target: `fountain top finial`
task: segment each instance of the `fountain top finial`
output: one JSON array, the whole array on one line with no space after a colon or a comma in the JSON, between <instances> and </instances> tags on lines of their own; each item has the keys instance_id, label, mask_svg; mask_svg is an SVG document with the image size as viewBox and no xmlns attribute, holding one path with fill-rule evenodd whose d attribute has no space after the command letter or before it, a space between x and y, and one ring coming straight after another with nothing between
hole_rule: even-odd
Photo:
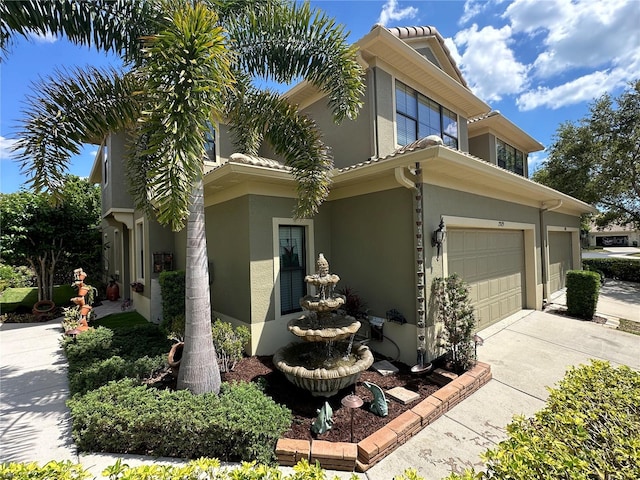
<instances>
[{"instance_id":1,"label":"fountain top finial","mask_svg":"<svg viewBox=\"0 0 640 480\"><path fill-rule=\"evenodd\" d=\"M324 256L323 253L319 253L318 259L316 263L316 271L319 276L325 276L329 274L329 266L328 262Z\"/></svg>"}]
</instances>

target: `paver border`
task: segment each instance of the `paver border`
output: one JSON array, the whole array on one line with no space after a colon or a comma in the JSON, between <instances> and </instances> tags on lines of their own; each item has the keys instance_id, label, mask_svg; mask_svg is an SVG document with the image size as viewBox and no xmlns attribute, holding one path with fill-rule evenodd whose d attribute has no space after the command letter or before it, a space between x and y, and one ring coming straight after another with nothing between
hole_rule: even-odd
<instances>
[{"instance_id":1,"label":"paver border","mask_svg":"<svg viewBox=\"0 0 640 480\"><path fill-rule=\"evenodd\" d=\"M312 463L318 462L322 468L334 470L364 472L384 458L413 436L491 380L492 376L490 365L478 361L474 367L441 388L409 410L405 412L371 435L357 443L297 440L284 438L279 439L276 446L276 455L278 463L283 466L293 466L303 458Z\"/></svg>"}]
</instances>

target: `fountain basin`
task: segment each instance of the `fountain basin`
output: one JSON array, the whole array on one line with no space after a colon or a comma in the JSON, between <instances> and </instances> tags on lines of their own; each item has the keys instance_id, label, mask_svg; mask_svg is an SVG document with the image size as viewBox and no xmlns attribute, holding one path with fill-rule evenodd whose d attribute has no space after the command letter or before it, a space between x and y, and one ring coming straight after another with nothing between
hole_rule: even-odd
<instances>
[{"instance_id":1,"label":"fountain basin","mask_svg":"<svg viewBox=\"0 0 640 480\"><path fill-rule=\"evenodd\" d=\"M326 298L322 298L315 296L308 295L300 299L300 305L307 310L318 312L326 312L335 311L345 304L346 300L346 296L335 294L334 296Z\"/></svg>"},{"instance_id":2,"label":"fountain basin","mask_svg":"<svg viewBox=\"0 0 640 480\"><path fill-rule=\"evenodd\" d=\"M342 365L332 368L307 368L295 351L307 344L291 343L276 352L273 358L273 362L277 369L281 371L289 381L300 388L308 391L314 396L332 397L341 390L357 382L361 372L367 369L373 364L374 358L368 347L364 345L357 346L352 353L355 357L355 361L350 364ZM287 361L287 358L296 358L296 364Z\"/></svg>"},{"instance_id":3,"label":"fountain basin","mask_svg":"<svg viewBox=\"0 0 640 480\"><path fill-rule=\"evenodd\" d=\"M323 317L319 320L315 315L311 314L290 320L287 325L289 331L298 337L306 341L313 342L321 342L345 340L352 336L359 330L361 323L353 317L334 314L327 317Z\"/></svg>"}]
</instances>

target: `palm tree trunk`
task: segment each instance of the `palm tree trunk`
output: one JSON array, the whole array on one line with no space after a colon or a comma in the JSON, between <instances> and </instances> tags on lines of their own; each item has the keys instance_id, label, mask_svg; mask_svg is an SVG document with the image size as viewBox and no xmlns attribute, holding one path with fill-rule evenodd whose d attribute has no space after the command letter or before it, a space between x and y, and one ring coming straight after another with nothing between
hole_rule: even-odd
<instances>
[{"instance_id":1,"label":"palm tree trunk","mask_svg":"<svg viewBox=\"0 0 640 480\"><path fill-rule=\"evenodd\" d=\"M220 373L215 350L212 339L210 295L204 214L203 184L200 178L194 186L187 225L186 284L185 312L186 316L184 347L177 383L177 389L186 389L195 394L211 392L219 393L221 381Z\"/></svg>"}]
</instances>

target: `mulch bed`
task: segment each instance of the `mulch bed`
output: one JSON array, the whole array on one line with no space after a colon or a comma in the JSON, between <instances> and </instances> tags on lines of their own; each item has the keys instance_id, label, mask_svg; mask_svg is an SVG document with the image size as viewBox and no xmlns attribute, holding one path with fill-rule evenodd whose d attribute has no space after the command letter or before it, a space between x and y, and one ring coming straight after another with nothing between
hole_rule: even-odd
<instances>
[{"instance_id":1,"label":"mulch bed","mask_svg":"<svg viewBox=\"0 0 640 480\"><path fill-rule=\"evenodd\" d=\"M330 398L316 397L290 383L281 372L274 368L270 356L254 356L245 358L235 366L234 371L223 374L223 381L258 381L266 383L265 393L272 397L275 401L288 407L293 413L292 427L284 434L285 438L307 440L316 439L337 442L351 442L351 418L352 410L342 406L341 401L345 396L354 393L354 386L349 387ZM378 430L395 418L441 388L425 376L412 374L409 366L396 362L391 362L400 370L396 374L385 376L371 370L363 372L355 387L355 394L362 398L364 402L363 406L353 410L353 436L354 442L360 441ZM364 381L377 384L384 390L399 386L418 393L421 398L406 406L388 397L388 415L382 418L368 411L374 395L363 385ZM319 410L328 399L333 411L333 425L329 431L321 435L317 436L311 432L311 426Z\"/></svg>"}]
</instances>

